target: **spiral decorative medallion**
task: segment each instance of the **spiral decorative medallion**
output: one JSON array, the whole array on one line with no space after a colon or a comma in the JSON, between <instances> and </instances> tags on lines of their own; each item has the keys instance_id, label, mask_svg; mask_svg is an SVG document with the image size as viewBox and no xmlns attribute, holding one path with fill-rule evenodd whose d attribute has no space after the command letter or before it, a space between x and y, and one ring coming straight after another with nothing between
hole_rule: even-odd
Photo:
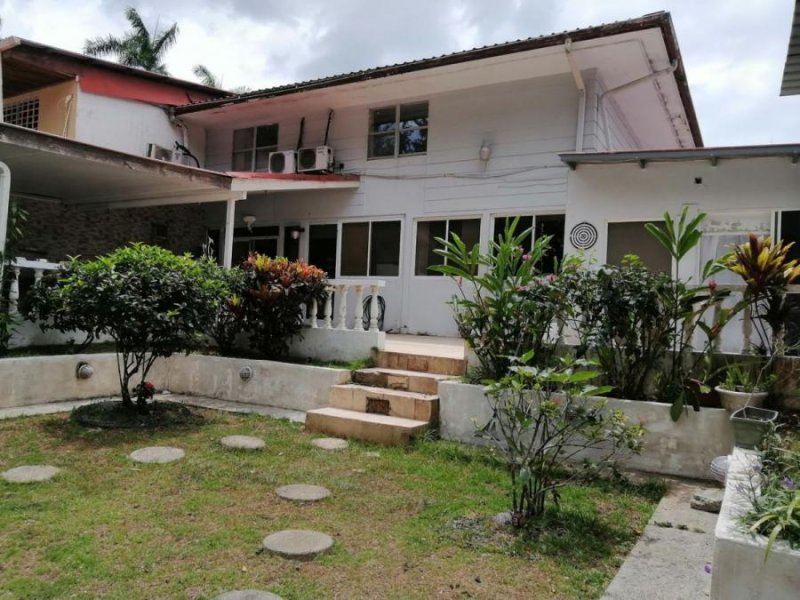
<instances>
[{"instance_id":1,"label":"spiral decorative medallion","mask_svg":"<svg viewBox=\"0 0 800 600\"><path fill-rule=\"evenodd\" d=\"M581 222L573 227L570 233L570 242L576 249L583 250L587 250L594 246L597 241L598 233L596 228L591 224L587 222Z\"/></svg>"}]
</instances>

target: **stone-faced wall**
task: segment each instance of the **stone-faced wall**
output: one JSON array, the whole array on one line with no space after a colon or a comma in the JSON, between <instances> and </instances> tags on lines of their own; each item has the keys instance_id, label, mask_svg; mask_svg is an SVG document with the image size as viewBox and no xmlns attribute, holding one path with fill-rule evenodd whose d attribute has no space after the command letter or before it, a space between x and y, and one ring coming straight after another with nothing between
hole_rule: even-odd
<instances>
[{"instance_id":1,"label":"stone-faced wall","mask_svg":"<svg viewBox=\"0 0 800 600\"><path fill-rule=\"evenodd\" d=\"M77 208L58 202L24 199L19 204L29 213L24 229L24 236L19 245L18 255L28 258L44 258L56 262L78 255L88 258L107 253L119 247L135 241L159 245L177 253L198 252L205 239L204 211L201 205L187 205L109 210L110 209Z\"/></svg>"}]
</instances>

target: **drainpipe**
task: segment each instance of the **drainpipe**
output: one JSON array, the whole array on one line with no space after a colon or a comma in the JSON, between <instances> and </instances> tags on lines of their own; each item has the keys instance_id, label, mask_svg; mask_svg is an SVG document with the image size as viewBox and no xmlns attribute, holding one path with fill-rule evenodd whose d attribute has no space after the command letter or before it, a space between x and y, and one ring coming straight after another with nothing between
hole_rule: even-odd
<instances>
[{"instance_id":1,"label":"drainpipe","mask_svg":"<svg viewBox=\"0 0 800 600\"><path fill-rule=\"evenodd\" d=\"M606 90L599 95L597 101L597 109L598 117L602 118L606 137L606 144L608 147L608 128L604 110L603 109L603 102L606 96L638 85L642 83L656 79L664 75L668 75L674 73L679 64L677 60L673 60L669 67L659 70L617 86ZM670 117L669 112L666 116Z\"/></svg>"},{"instance_id":2,"label":"drainpipe","mask_svg":"<svg viewBox=\"0 0 800 600\"><path fill-rule=\"evenodd\" d=\"M9 167L4 162L0 162L0 283L2 280L5 261L4 253L6 245L9 208L10 202L11 176Z\"/></svg>"},{"instance_id":3,"label":"drainpipe","mask_svg":"<svg viewBox=\"0 0 800 600\"><path fill-rule=\"evenodd\" d=\"M572 40L568 37L564 43L564 48L569 66L573 76L579 94L578 103L578 110L576 134L576 141L575 152L583 152L586 102L586 96L585 85L580 72L575 63L572 48Z\"/></svg>"}]
</instances>

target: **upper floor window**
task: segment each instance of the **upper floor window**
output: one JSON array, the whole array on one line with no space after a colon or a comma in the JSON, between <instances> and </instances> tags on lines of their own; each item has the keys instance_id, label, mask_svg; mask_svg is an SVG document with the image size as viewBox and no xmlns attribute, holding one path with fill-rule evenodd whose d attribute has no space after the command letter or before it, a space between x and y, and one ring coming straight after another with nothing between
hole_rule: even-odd
<instances>
[{"instance_id":1,"label":"upper floor window","mask_svg":"<svg viewBox=\"0 0 800 600\"><path fill-rule=\"evenodd\" d=\"M34 97L10 104L3 105L3 122L31 129L38 130L39 126L39 97Z\"/></svg>"},{"instance_id":2,"label":"upper floor window","mask_svg":"<svg viewBox=\"0 0 800 600\"><path fill-rule=\"evenodd\" d=\"M277 150L278 144L278 124L272 124L234 130L233 137L232 171L267 171L269 167L269 153Z\"/></svg>"},{"instance_id":3,"label":"upper floor window","mask_svg":"<svg viewBox=\"0 0 800 600\"><path fill-rule=\"evenodd\" d=\"M428 130L428 102L420 102L373 109L370 112L370 122L368 152L368 158L383 158L396 157L402 155L419 154L427 152Z\"/></svg>"}]
</instances>

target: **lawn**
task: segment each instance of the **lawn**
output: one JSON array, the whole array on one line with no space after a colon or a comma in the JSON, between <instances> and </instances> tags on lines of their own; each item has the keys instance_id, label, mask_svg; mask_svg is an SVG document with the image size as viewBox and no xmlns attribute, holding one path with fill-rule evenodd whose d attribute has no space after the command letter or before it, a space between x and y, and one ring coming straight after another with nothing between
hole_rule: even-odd
<instances>
[{"instance_id":1,"label":"lawn","mask_svg":"<svg viewBox=\"0 0 800 600\"><path fill-rule=\"evenodd\" d=\"M411 449L380 447L353 442L348 450L330 452L313 447L301 425L262 417L202 411L206 424L187 428L155 431L93 431L71 424L66 415L0 421L0 471L23 464L52 464L64 470L52 482L16 485L0 481L0 599L202 599L233 589L258 588L278 594L286 599L335 598L420 599L424 598L585 599L599 597L644 526L664 489L660 484L626 485L605 483L564 489L561 512L548 514L540 529L525 539L494 526L489 517L507 508L507 478L485 451L451 443L420 441ZM333 550L311 562L297 563L259 552L262 538L284 528L311 528L330 534L336 542ZM319 504L297 505L278 498L272 490L289 483L312 483L328 487L334 495ZM164 465L141 465L126 458L133 449L151 445L175 445L187 450L184 460ZM268 443L265 451L252 453L222 449L217 440L231 434L257 435Z\"/></svg>"}]
</instances>

